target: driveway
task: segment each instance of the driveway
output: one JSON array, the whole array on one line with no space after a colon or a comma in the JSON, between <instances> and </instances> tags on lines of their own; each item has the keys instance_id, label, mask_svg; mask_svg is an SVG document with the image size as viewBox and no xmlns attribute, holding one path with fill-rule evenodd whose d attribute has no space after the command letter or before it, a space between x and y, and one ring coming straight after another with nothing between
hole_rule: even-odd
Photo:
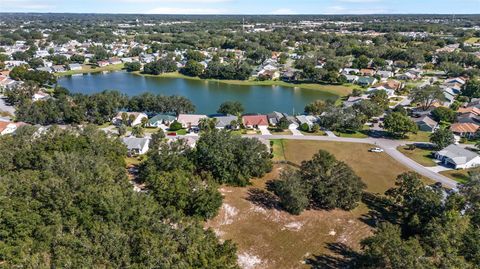
<instances>
[{"instance_id":1,"label":"driveway","mask_svg":"<svg viewBox=\"0 0 480 269\"><path fill-rule=\"evenodd\" d=\"M268 127L264 126L259 126L259 130L260 130L262 136L271 136L271 133L269 132Z\"/></svg>"},{"instance_id":2,"label":"driveway","mask_svg":"<svg viewBox=\"0 0 480 269\"><path fill-rule=\"evenodd\" d=\"M303 134L296 128L290 128L289 130L291 131L294 136L303 136Z\"/></svg>"}]
</instances>

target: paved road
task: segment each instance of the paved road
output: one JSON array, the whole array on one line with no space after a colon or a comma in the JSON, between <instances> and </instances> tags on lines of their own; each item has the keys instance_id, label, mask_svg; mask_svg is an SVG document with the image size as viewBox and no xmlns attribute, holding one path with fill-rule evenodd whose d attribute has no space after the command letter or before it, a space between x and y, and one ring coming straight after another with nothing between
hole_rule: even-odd
<instances>
[{"instance_id":1,"label":"paved road","mask_svg":"<svg viewBox=\"0 0 480 269\"><path fill-rule=\"evenodd\" d=\"M384 139L368 138L348 138L340 137L318 136L293 136L271 135L267 136L257 135L247 136L250 137L258 137L264 139L278 139L301 140L330 141L339 142L364 143L376 145L384 149L387 154L410 169L416 172L437 182L441 182L443 185L453 189L457 189L457 182L447 177L432 171L412 160L404 155L396 149L399 146L415 142Z\"/></svg>"}]
</instances>

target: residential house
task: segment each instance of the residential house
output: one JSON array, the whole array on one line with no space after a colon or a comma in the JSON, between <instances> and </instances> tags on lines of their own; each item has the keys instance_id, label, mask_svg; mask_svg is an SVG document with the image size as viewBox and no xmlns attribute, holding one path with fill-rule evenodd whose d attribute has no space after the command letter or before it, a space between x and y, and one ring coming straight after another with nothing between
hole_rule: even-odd
<instances>
[{"instance_id":1,"label":"residential house","mask_svg":"<svg viewBox=\"0 0 480 269\"><path fill-rule=\"evenodd\" d=\"M150 127L155 127L157 128L161 126L162 125L168 126L173 122L176 120L176 116L169 114L158 114L148 120L147 126Z\"/></svg>"},{"instance_id":2,"label":"residential house","mask_svg":"<svg viewBox=\"0 0 480 269\"><path fill-rule=\"evenodd\" d=\"M369 99L369 95L365 94L364 95L358 96L351 96L343 103L344 107L349 107L364 100L368 100Z\"/></svg>"},{"instance_id":3,"label":"residential house","mask_svg":"<svg viewBox=\"0 0 480 269\"><path fill-rule=\"evenodd\" d=\"M107 61L98 61L97 64L99 67L105 67L111 64Z\"/></svg>"},{"instance_id":4,"label":"residential house","mask_svg":"<svg viewBox=\"0 0 480 269\"><path fill-rule=\"evenodd\" d=\"M376 75L380 76L382 78L387 79L394 76L394 73L392 71L388 71L380 70L381 71L377 71Z\"/></svg>"},{"instance_id":5,"label":"residential house","mask_svg":"<svg viewBox=\"0 0 480 269\"><path fill-rule=\"evenodd\" d=\"M41 100L45 100L50 98L52 97L48 94L42 91L39 91L33 94L35 95L32 96L32 100L33 102Z\"/></svg>"},{"instance_id":6,"label":"residential house","mask_svg":"<svg viewBox=\"0 0 480 269\"><path fill-rule=\"evenodd\" d=\"M0 135L12 134L13 133L20 127L28 124L21 122L16 122L16 123L8 121L0 121Z\"/></svg>"},{"instance_id":7,"label":"residential house","mask_svg":"<svg viewBox=\"0 0 480 269\"><path fill-rule=\"evenodd\" d=\"M477 137L478 131L480 127L480 126L474 123L455 123L450 126L450 130L455 134L461 137L463 137L471 139Z\"/></svg>"},{"instance_id":8,"label":"residential house","mask_svg":"<svg viewBox=\"0 0 480 269\"><path fill-rule=\"evenodd\" d=\"M53 72L59 73L60 72L65 72L66 70L64 66L62 65L53 65L51 68Z\"/></svg>"},{"instance_id":9,"label":"residential house","mask_svg":"<svg viewBox=\"0 0 480 269\"><path fill-rule=\"evenodd\" d=\"M113 65L121 64L122 62L119 58L113 57L109 59L108 62Z\"/></svg>"},{"instance_id":10,"label":"residential house","mask_svg":"<svg viewBox=\"0 0 480 269\"><path fill-rule=\"evenodd\" d=\"M420 131L430 132L434 132L438 127L438 123L428 115L426 115L424 116L419 118L415 118L414 121L417 125Z\"/></svg>"},{"instance_id":11,"label":"residential house","mask_svg":"<svg viewBox=\"0 0 480 269\"><path fill-rule=\"evenodd\" d=\"M269 124L274 126L277 125L281 118L286 117L287 115L283 113L275 111L274 112L267 114L267 117Z\"/></svg>"},{"instance_id":12,"label":"residential house","mask_svg":"<svg viewBox=\"0 0 480 269\"><path fill-rule=\"evenodd\" d=\"M386 91L388 96L390 97L395 96L395 92L400 89L404 85L400 82L395 80L391 80L387 81L376 84L372 87L367 90L368 93L372 93L379 90L383 90Z\"/></svg>"},{"instance_id":13,"label":"residential house","mask_svg":"<svg viewBox=\"0 0 480 269\"><path fill-rule=\"evenodd\" d=\"M233 127L231 123L234 121L237 121L238 117L237 116L229 115L226 115L222 116L216 116L212 118L216 119L216 128L219 129L232 129L232 127Z\"/></svg>"},{"instance_id":14,"label":"residential house","mask_svg":"<svg viewBox=\"0 0 480 269\"><path fill-rule=\"evenodd\" d=\"M350 83L356 83L358 81L359 77L355 75L344 75L346 79L347 82Z\"/></svg>"},{"instance_id":15,"label":"residential house","mask_svg":"<svg viewBox=\"0 0 480 269\"><path fill-rule=\"evenodd\" d=\"M77 63L72 63L74 64L69 64L68 66L70 71L71 70L82 70L82 65Z\"/></svg>"},{"instance_id":16,"label":"residential house","mask_svg":"<svg viewBox=\"0 0 480 269\"><path fill-rule=\"evenodd\" d=\"M359 77L356 83L360 85L361 86L365 86L363 87L369 86L376 83L377 81L377 79L372 77Z\"/></svg>"},{"instance_id":17,"label":"residential house","mask_svg":"<svg viewBox=\"0 0 480 269\"><path fill-rule=\"evenodd\" d=\"M150 139L148 138L139 138L132 136L128 136L130 137L124 137L122 140L125 145L126 145L129 155L142 155L148 152Z\"/></svg>"},{"instance_id":18,"label":"residential house","mask_svg":"<svg viewBox=\"0 0 480 269\"><path fill-rule=\"evenodd\" d=\"M455 77L457 78L451 78L446 80L445 83L446 84L457 84L464 85L466 83L465 79L460 77Z\"/></svg>"},{"instance_id":19,"label":"residential house","mask_svg":"<svg viewBox=\"0 0 480 269\"><path fill-rule=\"evenodd\" d=\"M375 75L376 73L377 72L373 69L360 69L360 74L363 76L369 76L371 77Z\"/></svg>"},{"instance_id":20,"label":"residential house","mask_svg":"<svg viewBox=\"0 0 480 269\"><path fill-rule=\"evenodd\" d=\"M129 125L133 127L134 126L139 125L142 123L142 119L144 118L148 119L148 117L146 114L138 112L118 112L116 116L112 119L112 123L115 125L119 125L123 124L127 125L127 123L123 122L122 115L125 113L127 117L127 121L129 121L132 117L133 119L133 120Z\"/></svg>"},{"instance_id":21,"label":"residential house","mask_svg":"<svg viewBox=\"0 0 480 269\"><path fill-rule=\"evenodd\" d=\"M267 127L269 126L268 121L268 119L266 115L246 115L242 117L242 121L243 125L247 128L254 128Z\"/></svg>"},{"instance_id":22,"label":"residential house","mask_svg":"<svg viewBox=\"0 0 480 269\"><path fill-rule=\"evenodd\" d=\"M297 121L298 121L300 126L304 124L307 124L310 130L312 128L315 123L316 123L318 119L312 116L308 115L299 115L297 116L296 117Z\"/></svg>"},{"instance_id":23,"label":"residential house","mask_svg":"<svg viewBox=\"0 0 480 269\"><path fill-rule=\"evenodd\" d=\"M360 73L360 70L359 69L349 68L344 68L343 70L342 68L341 74L344 75L354 75Z\"/></svg>"},{"instance_id":24,"label":"residential house","mask_svg":"<svg viewBox=\"0 0 480 269\"><path fill-rule=\"evenodd\" d=\"M182 124L182 127L185 128L195 128L199 126L199 121L204 118L209 118L205 115L189 114L180 114L178 117L177 121Z\"/></svg>"},{"instance_id":25,"label":"residential house","mask_svg":"<svg viewBox=\"0 0 480 269\"><path fill-rule=\"evenodd\" d=\"M0 93L4 91L6 89L12 87L16 84L16 81L8 77L9 76L0 75Z\"/></svg>"},{"instance_id":26,"label":"residential house","mask_svg":"<svg viewBox=\"0 0 480 269\"><path fill-rule=\"evenodd\" d=\"M440 161L443 165L457 169L466 169L474 167L480 165L480 156L473 152L463 148L457 145L452 144L441 150L435 153L435 158Z\"/></svg>"}]
</instances>

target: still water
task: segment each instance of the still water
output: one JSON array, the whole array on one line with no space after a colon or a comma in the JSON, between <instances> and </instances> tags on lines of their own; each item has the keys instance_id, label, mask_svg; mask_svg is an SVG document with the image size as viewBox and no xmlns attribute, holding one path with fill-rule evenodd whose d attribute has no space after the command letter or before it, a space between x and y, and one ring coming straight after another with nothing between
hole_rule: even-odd
<instances>
[{"instance_id":1,"label":"still water","mask_svg":"<svg viewBox=\"0 0 480 269\"><path fill-rule=\"evenodd\" d=\"M274 111L284 112L289 114L298 113L302 113L305 105L317 99L336 99L337 95L315 90L276 86L254 86L232 85L217 82L171 78L145 77L121 71L117 72L89 74L61 77L58 81L59 85L69 89L71 92L89 94L100 92L107 89L119 91L130 96L138 95L142 93L149 92L156 94L185 96L195 104L197 113L208 114L215 113L220 104L226 101L238 101L242 103L247 113L268 113Z\"/></svg>"}]
</instances>

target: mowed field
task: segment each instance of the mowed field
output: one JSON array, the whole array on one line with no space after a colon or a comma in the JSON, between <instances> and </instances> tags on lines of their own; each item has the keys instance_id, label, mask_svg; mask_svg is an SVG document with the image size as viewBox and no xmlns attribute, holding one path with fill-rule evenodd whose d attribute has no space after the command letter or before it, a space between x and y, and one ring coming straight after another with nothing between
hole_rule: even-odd
<instances>
[{"instance_id":1,"label":"mowed field","mask_svg":"<svg viewBox=\"0 0 480 269\"><path fill-rule=\"evenodd\" d=\"M242 268L336 268L341 266L337 258L340 252L347 253L351 250L360 250L359 241L372 233L372 229L367 220L368 207L363 203L353 211L334 210L330 211L317 211L309 210L296 217L278 209L274 196L265 190L265 183L278 177L279 173L289 165L283 164L276 164L272 172L260 179L254 179L251 186L245 188L233 187L224 187L220 189L224 197L224 203L218 216L207 223L207 227L212 228L221 239L230 239L237 243L239 256L239 262ZM373 146L366 144L342 143L333 142L284 140L286 141L275 141L274 152L276 161L285 160L294 163L299 164L304 160L310 159L318 150L323 149L333 153L338 159L347 162L367 185L367 191L373 193L382 193L394 185L394 181L397 175L408 170L385 153L371 153L367 150Z\"/></svg>"}]
</instances>

